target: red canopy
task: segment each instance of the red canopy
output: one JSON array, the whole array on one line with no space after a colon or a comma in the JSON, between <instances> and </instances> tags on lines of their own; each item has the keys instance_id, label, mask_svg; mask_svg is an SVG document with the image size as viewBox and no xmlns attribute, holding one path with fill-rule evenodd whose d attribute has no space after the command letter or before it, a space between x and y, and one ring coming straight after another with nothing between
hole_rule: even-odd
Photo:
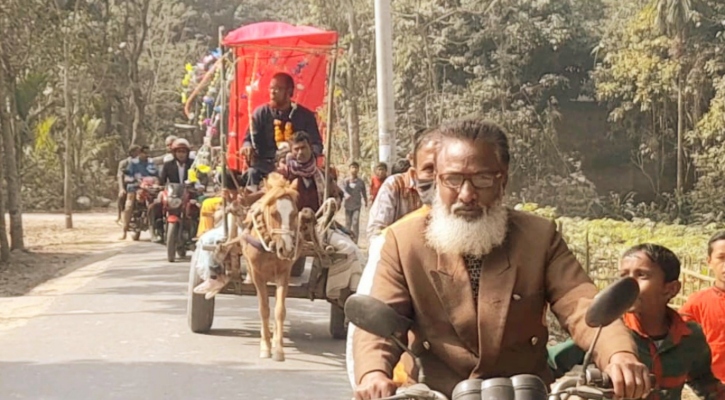
<instances>
[{"instance_id":1,"label":"red canopy","mask_svg":"<svg viewBox=\"0 0 725 400\"><path fill-rule=\"evenodd\" d=\"M317 28L306 26L296 26L280 22L262 22L241 27L231 32L224 38L223 42L224 46L233 47L241 45L258 44L267 45L300 47L321 46L327 46L331 47L336 44L338 37L337 32L331 31L325 31Z\"/></svg>"},{"instance_id":2,"label":"red canopy","mask_svg":"<svg viewBox=\"0 0 725 400\"><path fill-rule=\"evenodd\" d=\"M327 86L328 58L331 49L336 45L338 37L337 32L305 26L295 26L279 22L263 22L245 26L229 33L224 39L223 44L233 49L236 60L236 74L230 88L228 154L228 165L231 170L241 171L247 169L244 160L240 159L238 151L242 146L253 110L269 101L268 87L272 76L279 72L285 72L291 75L295 82L294 101L317 113L320 132L324 140L325 134L323 123L324 117L320 113L324 103Z\"/></svg>"}]
</instances>

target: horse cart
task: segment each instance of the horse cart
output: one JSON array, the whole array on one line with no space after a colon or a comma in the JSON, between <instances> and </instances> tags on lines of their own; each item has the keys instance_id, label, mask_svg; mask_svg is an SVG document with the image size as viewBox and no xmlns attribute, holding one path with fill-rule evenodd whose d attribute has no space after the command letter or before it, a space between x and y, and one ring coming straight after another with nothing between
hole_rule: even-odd
<instances>
[{"instance_id":1,"label":"horse cart","mask_svg":"<svg viewBox=\"0 0 725 400\"><path fill-rule=\"evenodd\" d=\"M333 95L337 53L337 33L310 27L302 27L274 22L264 22L241 27L220 38L220 50L215 53L219 56L207 75L215 75L219 88L209 92L215 97L214 115L206 121L219 121L218 132L221 148L221 179L227 179L226 170L242 171L246 169L246 160L238 155L254 109L268 100L267 88L271 78L276 72L287 72L295 79L295 92L293 100L316 113L320 130L325 146L325 154L317 160L318 166L325 174L325 199L331 190L330 162ZM335 253L332 247L307 235L301 246L301 255L306 257L305 268L299 276L291 276L286 297L328 301L330 305L329 333L336 339L344 339L346 335L346 323L343 309L344 301L352 292L341 293L338 299L329 299L327 289L330 266L349 255ZM224 197L223 206L225 216L222 220L224 236L212 244L202 244L201 249L212 253L227 274L229 281L217 295L257 295L256 287L245 279L248 273L239 238L240 232L230 216L249 211ZM209 331L213 323L215 303L214 297L207 299L204 294L197 294L192 290L203 281L192 260L189 275L187 316L190 329L197 334ZM327 200L314 218L315 238L324 238L334 216L334 201ZM187 116L194 117L189 111L188 103L193 101L193 95L187 101ZM268 291L274 292L272 285L268 285Z\"/></svg>"}]
</instances>

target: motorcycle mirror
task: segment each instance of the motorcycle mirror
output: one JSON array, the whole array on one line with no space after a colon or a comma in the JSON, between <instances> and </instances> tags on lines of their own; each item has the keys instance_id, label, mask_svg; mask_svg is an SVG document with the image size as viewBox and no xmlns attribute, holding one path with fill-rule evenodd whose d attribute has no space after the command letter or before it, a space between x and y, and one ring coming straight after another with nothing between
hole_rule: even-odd
<instances>
[{"instance_id":1,"label":"motorcycle mirror","mask_svg":"<svg viewBox=\"0 0 725 400\"><path fill-rule=\"evenodd\" d=\"M409 319L400 315L392 308L383 302L370 296L359 294L353 294L345 301L344 311L349 321L359 328L377 336L387 338L397 334L401 334L407 332L412 323Z\"/></svg>"},{"instance_id":2,"label":"motorcycle mirror","mask_svg":"<svg viewBox=\"0 0 725 400\"><path fill-rule=\"evenodd\" d=\"M606 327L618 319L633 306L639 294L639 286L636 280L630 277L625 277L612 284L600 292L596 295L585 316L585 323L592 328Z\"/></svg>"}]
</instances>

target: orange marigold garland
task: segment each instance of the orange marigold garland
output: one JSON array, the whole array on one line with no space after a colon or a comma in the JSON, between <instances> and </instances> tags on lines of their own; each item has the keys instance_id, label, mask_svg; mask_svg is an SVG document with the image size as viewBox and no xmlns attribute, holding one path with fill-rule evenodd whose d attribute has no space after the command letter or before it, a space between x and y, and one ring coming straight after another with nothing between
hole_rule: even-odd
<instances>
[{"instance_id":1,"label":"orange marigold garland","mask_svg":"<svg viewBox=\"0 0 725 400\"><path fill-rule=\"evenodd\" d=\"M274 127L275 141L278 146L280 142L284 141L284 136L282 132L281 127L282 121L278 119L274 119Z\"/></svg>"},{"instance_id":2,"label":"orange marigold garland","mask_svg":"<svg viewBox=\"0 0 725 400\"><path fill-rule=\"evenodd\" d=\"M282 129L282 121L279 119L274 119L274 131L275 141L279 149L280 144L284 142L288 142L291 140L294 133L294 129L293 125L291 121L287 121L284 126L284 132ZM293 102L289 118L291 120L293 114L297 107L297 104Z\"/></svg>"}]
</instances>

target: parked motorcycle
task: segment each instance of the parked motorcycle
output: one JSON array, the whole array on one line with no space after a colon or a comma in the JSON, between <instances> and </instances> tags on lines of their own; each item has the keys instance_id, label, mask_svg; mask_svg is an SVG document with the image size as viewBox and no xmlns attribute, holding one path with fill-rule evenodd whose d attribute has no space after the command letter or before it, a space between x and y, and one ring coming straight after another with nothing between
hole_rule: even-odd
<instances>
[{"instance_id":1,"label":"parked motorcycle","mask_svg":"<svg viewBox=\"0 0 725 400\"><path fill-rule=\"evenodd\" d=\"M195 244L200 215L200 206L197 200L196 201L199 191L193 183L178 184L176 183L169 183L162 194L162 204L164 216L164 222L167 253L167 258L169 262L175 262L177 254L180 258L185 257L187 250L193 249Z\"/></svg>"},{"instance_id":2,"label":"parked motorcycle","mask_svg":"<svg viewBox=\"0 0 725 400\"><path fill-rule=\"evenodd\" d=\"M138 184L138 188L135 192L136 196L133 211L129 224L129 231L132 232L132 238L135 242L139 240L142 232L148 230L151 225L149 218L149 209L154 205L154 200L158 193L158 178L154 177L143 177Z\"/></svg>"},{"instance_id":3,"label":"parked motorcycle","mask_svg":"<svg viewBox=\"0 0 725 400\"><path fill-rule=\"evenodd\" d=\"M487 379L468 379L461 382L454 388L451 400L564 400L572 396L592 400L611 399L615 394L610 380L607 375L590 364L593 350L603 327L608 326L622 316L634 303L639 294L639 286L635 279L627 277L616 282L601 292L595 299L586 314L585 321L591 328L598 328L596 336L582 364L554 384L550 393L543 381L537 375L523 374L508 378L504 377ZM425 384L425 376L423 366L419 358L395 336L407 333L412 322L381 301L367 295L355 294L348 298L345 305L345 314L355 326L377 336L389 338L414 358L419 371L417 384L398 389L395 395L378 400L449 400L443 393L432 390ZM650 377L654 384L654 376Z\"/></svg>"}]
</instances>

